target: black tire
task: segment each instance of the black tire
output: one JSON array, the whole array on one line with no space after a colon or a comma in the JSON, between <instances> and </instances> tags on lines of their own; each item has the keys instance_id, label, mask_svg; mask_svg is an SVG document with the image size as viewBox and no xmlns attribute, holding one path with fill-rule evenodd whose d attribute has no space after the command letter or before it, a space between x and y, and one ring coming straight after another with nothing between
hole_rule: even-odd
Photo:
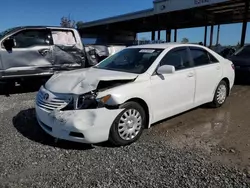
<instances>
[{"instance_id":1,"label":"black tire","mask_svg":"<svg viewBox=\"0 0 250 188\"><path fill-rule=\"evenodd\" d=\"M215 108L217 108L223 105L226 101L228 94L229 87L227 83L223 80L218 84L218 85L215 92L213 102L212 100L211 106ZM226 90L226 94L225 98L223 102L219 101L218 97L217 96L219 92L221 86L222 87L225 86Z\"/></svg>"},{"instance_id":2,"label":"black tire","mask_svg":"<svg viewBox=\"0 0 250 188\"><path fill-rule=\"evenodd\" d=\"M8 96L12 93L15 86L15 82L11 80L10 81L8 80L6 81L4 82L6 83L0 83L0 94L3 95Z\"/></svg>"},{"instance_id":3,"label":"black tire","mask_svg":"<svg viewBox=\"0 0 250 188\"><path fill-rule=\"evenodd\" d=\"M120 108L124 109L116 118L113 123L110 130L109 140L113 145L117 146L121 146L128 145L138 140L142 133L146 125L146 116L145 111L138 103L131 101L129 102L127 102L121 105ZM131 110L135 110L140 113L141 119L141 127L139 131L136 136L132 139L130 140L126 140L120 137L118 130L118 125L122 116L123 116L126 111Z\"/></svg>"},{"instance_id":4,"label":"black tire","mask_svg":"<svg viewBox=\"0 0 250 188\"><path fill-rule=\"evenodd\" d=\"M4 83L0 83L0 95L6 94L4 92L5 90Z\"/></svg>"}]
</instances>

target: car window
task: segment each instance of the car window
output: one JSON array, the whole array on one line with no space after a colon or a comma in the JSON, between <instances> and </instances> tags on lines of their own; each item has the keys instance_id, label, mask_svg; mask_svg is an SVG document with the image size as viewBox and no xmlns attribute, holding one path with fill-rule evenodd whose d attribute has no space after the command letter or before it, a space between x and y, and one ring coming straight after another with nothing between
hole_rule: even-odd
<instances>
[{"instance_id":1,"label":"car window","mask_svg":"<svg viewBox=\"0 0 250 188\"><path fill-rule=\"evenodd\" d=\"M207 52L208 55L210 60L210 63L215 63L219 62L218 59L215 58L211 53Z\"/></svg>"},{"instance_id":2,"label":"car window","mask_svg":"<svg viewBox=\"0 0 250 188\"><path fill-rule=\"evenodd\" d=\"M160 63L161 67L163 65L170 65L174 66L176 70L180 70L182 69L189 68L190 66L190 64L188 54L186 49L179 49L181 50L176 50L168 52L163 58Z\"/></svg>"},{"instance_id":3,"label":"car window","mask_svg":"<svg viewBox=\"0 0 250 188\"><path fill-rule=\"evenodd\" d=\"M191 54L194 62L194 66L200 66L210 64L210 60L208 54L205 50L199 49L191 49Z\"/></svg>"},{"instance_id":4,"label":"car window","mask_svg":"<svg viewBox=\"0 0 250 188\"><path fill-rule=\"evenodd\" d=\"M50 45L50 37L51 37L48 30L24 30L22 31L17 33L12 36L12 37L15 41L15 45L14 48L23 48L40 45Z\"/></svg>"},{"instance_id":5,"label":"car window","mask_svg":"<svg viewBox=\"0 0 250 188\"><path fill-rule=\"evenodd\" d=\"M52 30L52 35L53 41L55 45L60 45L69 46L76 45L76 40L74 35L72 31L68 30Z\"/></svg>"}]
</instances>

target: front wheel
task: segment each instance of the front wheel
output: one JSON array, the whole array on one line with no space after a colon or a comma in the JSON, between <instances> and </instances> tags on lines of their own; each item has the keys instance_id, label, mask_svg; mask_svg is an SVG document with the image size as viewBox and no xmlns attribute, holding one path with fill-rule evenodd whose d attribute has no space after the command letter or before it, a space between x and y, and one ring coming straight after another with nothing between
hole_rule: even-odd
<instances>
[{"instance_id":1,"label":"front wheel","mask_svg":"<svg viewBox=\"0 0 250 188\"><path fill-rule=\"evenodd\" d=\"M119 107L124 109L116 118L111 127L110 132L109 141L113 144L117 146L121 146L130 144L136 141L141 135L146 123L146 117L144 109L137 103L132 101L124 104Z\"/></svg>"},{"instance_id":2,"label":"front wheel","mask_svg":"<svg viewBox=\"0 0 250 188\"><path fill-rule=\"evenodd\" d=\"M212 106L217 108L218 107L222 106L225 102L228 95L228 87L227 83L223 80L222 80L217 87L216 91L215 92L214 98L212 104Z\"/></svg>"}]
</instances>

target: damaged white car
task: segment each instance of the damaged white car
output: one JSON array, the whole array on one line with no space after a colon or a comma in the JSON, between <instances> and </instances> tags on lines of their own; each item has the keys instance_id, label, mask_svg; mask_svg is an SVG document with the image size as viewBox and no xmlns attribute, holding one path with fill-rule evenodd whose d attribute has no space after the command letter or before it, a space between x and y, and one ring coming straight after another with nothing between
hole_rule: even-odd
<instances>
[{"instance_id":1,"label":"damaged white car","mask_svg":"<svg viewBox=\"0 0 250 188\"><path fill-rule=\"evenodd\" d=\"M234 82L234 68L232 62L224 58L207 48L199 45L168 43L170 44L155 44L129 47L109 57L94 67L55 74L40 90L37 96L36 103L36 111L37 119L41 127L49 134L57 138L84 143L97 143L109 140L116 145L127 145L137 140L140 136L144 128L149 128L151 124L198 106L205 103L211 103L214 107L219 107L226 101Z\"/></svg>"}]
</instances>

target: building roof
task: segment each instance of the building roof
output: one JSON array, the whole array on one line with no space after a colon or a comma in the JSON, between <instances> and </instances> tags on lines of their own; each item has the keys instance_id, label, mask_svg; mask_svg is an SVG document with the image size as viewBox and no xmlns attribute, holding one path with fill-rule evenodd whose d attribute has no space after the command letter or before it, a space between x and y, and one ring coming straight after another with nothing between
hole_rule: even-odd
<instances>
[{"instance_id":1,"label":"building roof","mask_svg":"<svg viewBox=\"0 0 250 188\"><path fill-rule=\"evenodd\" d=\"M136 19L150 16L154 14L154 9L152 8L150 9L148 9L140 11L130 13L117 16L110 17L103 19L101 19L94 21L84 23L82 27L84 30L84 28L96 26L102 24L108 24L117 22L126 21L134 19Z\"/></svg>"},{"instance_id":2,"label":"building roof","mask_svg":"<svg viewBox=\"0 0 250 188\"><path fill-rule=\"evenodd\" d=\"M144 10L127 14L84 23L83 26L78 30L83 34L91 34L96 35L113 33L117 31L141 32L145 32L157 30L174 29L174 28L178 29L182 28L199 27L207 25L223 24L236 23L242 22L244 16L245 4L245 0L212 0L208 1L180 0L154 0L154 8ZM250 16L248 13L248 20L250 20Z\"/></svg>"}]
</instances>

